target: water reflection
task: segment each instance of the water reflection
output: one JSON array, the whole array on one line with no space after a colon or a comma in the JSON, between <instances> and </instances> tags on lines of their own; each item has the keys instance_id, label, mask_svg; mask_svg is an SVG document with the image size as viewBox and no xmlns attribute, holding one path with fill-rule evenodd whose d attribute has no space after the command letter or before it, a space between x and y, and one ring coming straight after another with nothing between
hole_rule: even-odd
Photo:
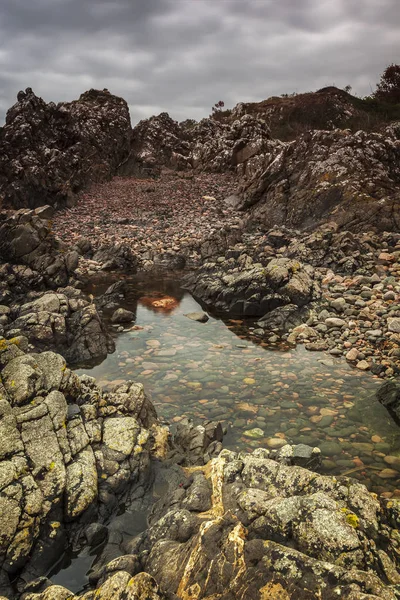
<instances>
[{"instance_id":1,"label":"water reflection","mask_svg":"<svg viewBox=\"0 0 400 600\"><path fill-rule=\"evenodd\" d=\"M83 371L92 375L107 389L129 378L142 382L161 416L175 424L185 416L198 420L215 419L224 421L229 429L225 444L234 449L251 449L258 446L277 447L287 442L319 445L324 455L324 471L331 473L353 474L374 490L383 492L397 488L400 465L400 449L398 429L386 411L374 397L380 380L368 373L362 373L328 354L306 352L302 346L296 349L268 345L256 335L251 324L236 319L224 321L212 315L207 323L194 322L183 315L204 309L172 279L153 280L149 282L137 280L128 281L128 292L123 306L136 313L136 323L116 336L116 352L95 368ZM177 301L173 309L156 309L142 298L156 299L171 298Z\"/></svg>"},{"instance_id":2,"label":"water reflection","mask_svg":"<svg viewBox=\"0 0 400 600\"><path fill-rule=\"evenodd\" d=\"M166 296L161 293L155 293L150 296L143 296L138 299L138 303L143 306L155 312L159 312L168 314L171 313L179 306L180 302L178 299L170 296Z\"/></svg>"}]
</instances>

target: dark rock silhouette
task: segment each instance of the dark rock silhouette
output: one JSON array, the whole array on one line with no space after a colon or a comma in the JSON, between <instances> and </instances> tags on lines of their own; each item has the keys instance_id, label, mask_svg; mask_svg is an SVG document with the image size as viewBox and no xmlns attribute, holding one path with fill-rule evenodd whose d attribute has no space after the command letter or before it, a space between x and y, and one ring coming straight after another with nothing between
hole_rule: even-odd
<instances>
[{"instance_id":1,"label":"dark rock silhouette","mask_svg":"<svg viewBox=\"0 0 400 600\"><path fill-rule=\"evenodd\" d=\"M0 201L15 208L27 207L32 208L46 204L60 206L73 203L75 193L91 181L99 181L111 177L129 152L130 138L130 118L127 102L105 91L90 90L81 95L79 100L68 103L47 103L29 88L23 92L18 92L18 102L7 111L6 123L0 132Z\"/></svg>"}]
</instances>

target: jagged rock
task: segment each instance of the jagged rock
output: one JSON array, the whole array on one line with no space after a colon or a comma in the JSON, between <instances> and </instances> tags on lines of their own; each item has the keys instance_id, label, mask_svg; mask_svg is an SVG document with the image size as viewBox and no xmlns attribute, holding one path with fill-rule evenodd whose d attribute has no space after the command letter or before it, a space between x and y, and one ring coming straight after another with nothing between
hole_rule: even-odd
<instances>
[{"instance_id":1,"label":"jagged rock","mask_svg":"<svg viewBox=\"0 0 400 600\"><path fill-rule=\"evenodd\" d=\"M130 118L127 103L122 99L112 95L106 90L101 91L91 90L81 95L79 100L68 103L48 104L34 94L30 87L18 94L18 102L7 111L6 122L0 133L0 199L15 208L41 206L45 204L59 207L73 202L75 193L89 182L102 180L111 177L129 152L130 138Z\"/></svg>"},{"instance_id":2,"label":"jagged rock","mask_svg":"<svg viewBox=\"0 0 400 600\"><path fill-rule=\"evenodd\" d=\"M388 543L381 558L373 552L381 529L387 527L388 512L364 486L346 477L334 478L318 475L300 467L281 465L263 456L265 451L260 449L251 454L237 454L225 450L202 469L196 466L195 477L168 495L154 507L150 528L132 545L142 558L144 567L165 591L183 597L196 588L196 598L216 598L226 600L240 595L248 600L259 597L318 598L323 590L324 595L361 600L365 594L377 599L395 600L395 593L382 574L382 561L393 569L397 560L395 542ZM211 499L211 506L196 518L197 506L189 504L203 473L210 486L207 497Z\"/></svg>"},{"instance_id":3,"label":"jagged rock","mask_svg":"<svg viewBox=\"0 0 400 600\"><path fill-rule=\"evenodd\" d=\"M285 144L276 152L259 158L260 168L251 179L244 179L239 190L243 208L250 208L249 222L260 224L311 227L319 222L334 221L341 227L355 231L370 230L398 230L400 226L400 216L398 211L397 192L400 176L398 167L400 126L393 124L379 133L367 133L361 130L354 134L347 130L321 131L311 131L302 135L292 142Z\"/></svg>"},{"instance_id":4,"label":"jagged rock","mask_svg":"<svg viewBox=\"0 0 400 600\"><path fill-rule=\"evenodd\" d=\"M166 113L161 114L141 121L135 126L132 132L131 151L129 159L121 166L120 173L124 174L145 176L158 174L161 167L184 168L190 166L188 159L190 146L187 136L183 128Z\"/></svg>"},{"instance_id":5,"label":"jagged rock","mask_svg":"<svg viewBox=\"0 0 400 600\"><path fill-rule=\"evenodd\" d=\"M270 131L266 121L259 119L247 114L239 118L229 125L222 123L211 118L203 120L191 130L192 141L191 156L192 165L196 169L213 171L217 172L234 168L240 176L251 177L258 169L260 165L259 157L274 151L281 144L276 140L271 140Z\"/></svg>"},{"instance_id":6,"label":"jagged rock","mask_svg":"<svg viewBox=\"0 0 400 600\"><path fill-rule=\"evenodd\" d=\"M76 261L73 256L60 241L51 234L51 227L48 221L44 220L35 214L35 211L23 209L10 214L0 212L0 263L5 263L3 267L5 271L9 273L9 280L14 289L12 293L20 293L31 289L32 283L37 287L43 282L50 288L54 288L66 285L76 266ZM8 283L6 277L4 283Z\"/></svg>"}]
</instances>

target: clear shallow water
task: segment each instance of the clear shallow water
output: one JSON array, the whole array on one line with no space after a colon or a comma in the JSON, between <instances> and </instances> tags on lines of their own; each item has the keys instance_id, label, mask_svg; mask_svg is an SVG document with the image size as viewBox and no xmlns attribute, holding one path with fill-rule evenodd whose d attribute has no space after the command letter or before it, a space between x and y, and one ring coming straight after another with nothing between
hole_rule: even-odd
<instances>
[{"instance_id":1,"label":"clear shallow water","mask_svg":"<svg viewBox=\"0 0 400 600\"><path fill-rule=\"evenodd\" d=\"M386 411L375 398L375 392L382 381L370 374L359 371L325 353L311 353L300 346L295 349L268 346L259 338L252 334L251 323L223 320L211 315L208 323L198 323L186 317L186 313L202 310L201 306L172 279L161 279L147 282L131 280L128 294L123 306L136 313L136 321L116 335L116 351L98 366L76 370L95 377L106 390L120 382L130 379L143 383L160 416L174 424L186 416L200 422L205 419L222 420L228 428L224 446L237 450L272 445L280 438L292 443L304 443L320 446L324 457L324 472L335 474L350 474L366 484L370 489L379 492L400 488L395 466L384 461L385 456L400 456L399 430ZM152 307L153 300L164 302L166 307ZM388 468L393 469L389 477Z\"/></svg>"}]
</instances>

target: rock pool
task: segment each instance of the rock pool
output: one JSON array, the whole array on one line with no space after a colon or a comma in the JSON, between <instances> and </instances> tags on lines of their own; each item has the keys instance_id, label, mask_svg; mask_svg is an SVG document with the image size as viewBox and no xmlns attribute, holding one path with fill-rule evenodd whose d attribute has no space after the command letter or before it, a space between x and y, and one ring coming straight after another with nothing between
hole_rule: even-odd
<instances>
[{"instance_id":1,"label":"rock pool","mask_svg":"<svg viewBox=\"0 0 400 600\"><path fill-rule=\"evenodd\" d=\"M342 359L336 359L328 354L308 352L301 346L294 348L267 345L257 333L257 327L250 321L232 320L210 314L207 323L196 322L184 315L203 309L190 294L184 291L174 277L153 278L148 280L133 278L127 280L127 293L122 305L136 314L136 320L123 328L114 326L116 351L99 365L76 370L79 374L86 373L96 378L99 384L106 388L128 379L142 382L161 416L169 422L176 423L186 416L200 422L206 419L223 421L228 430L224 445L229 448L248 450L259 446L278 447L286 442L319 446L322 452L324 473L348 474L360 480L372 490L383 493L397 488L400 468L400 442L397 426L374 396L381 382L379 378L351 367ZM92 290L94 294L102 292L106 286L100 284Z\"/></svg>"}]
</instances>

